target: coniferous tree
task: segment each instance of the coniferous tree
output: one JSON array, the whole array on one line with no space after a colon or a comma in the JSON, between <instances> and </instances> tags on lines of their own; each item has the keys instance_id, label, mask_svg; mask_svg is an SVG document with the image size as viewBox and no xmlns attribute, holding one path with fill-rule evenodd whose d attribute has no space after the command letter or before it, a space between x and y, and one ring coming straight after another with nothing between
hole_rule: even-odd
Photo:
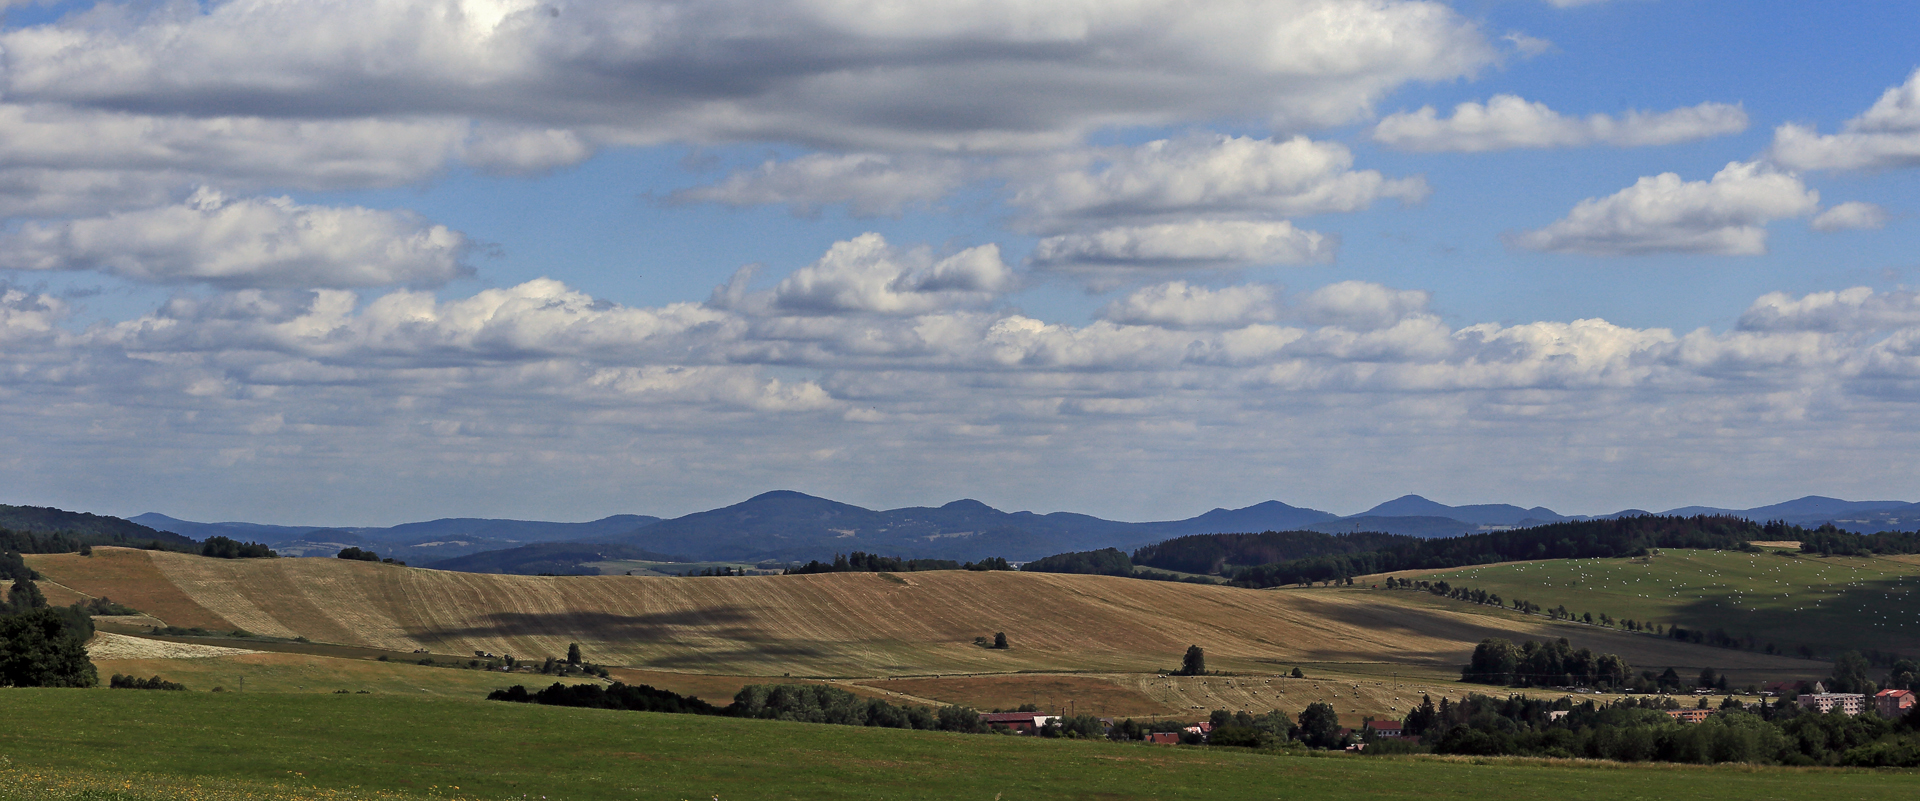
<instances>
[{"instance_id":1,"label":"coniferous tree","mask_svg":"<svg viewBox=\"0 0 1920 801\"><path fill-rule=\"evenodd\" d=\"M1010 648L1007 636L1004 632L997 632L994 637L994 643L993 647L996 649L1006 649Z\"/></svg>"},{"instance_id":2,"label":"coniferous tree","mask_svg":"<svg viewBox=\"0 0 1920 801\"><path fill-rule=\"evenodd\" d=\"M577 666L582 664L582 653L578 643L571 643L569 646L566 660L569 665Z\"/></svg>"}]
</instances>

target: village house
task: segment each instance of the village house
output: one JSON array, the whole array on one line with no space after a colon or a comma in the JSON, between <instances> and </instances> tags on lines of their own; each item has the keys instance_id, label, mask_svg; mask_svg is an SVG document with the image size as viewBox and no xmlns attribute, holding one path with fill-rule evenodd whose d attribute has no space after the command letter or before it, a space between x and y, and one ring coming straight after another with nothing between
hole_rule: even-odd
<instances>
[{"instance_id":1,"label":"village house","mask_svg":"<svg viewBox=\"0 0 1920 801\"><path fill-rule=\"evenodd\" d=\"M1712 714L1713 710L1707 709L1678 709L1676 710L1665 710L1666 714L1683 723L1698 723L1703 722Z\"/></svg>"},{"instance_id":2,"label":"village house","mask_svg":"<svg viewBox=\"0 0 1920 801\"><path fill-rule=\"evenodd\" d=\"M1904 717L1915 707L1916 697L1912 691L1908 690L1889 689L1881 691L1874 696L1875 708L1883 718L1896 719Z\"/></svg>"},{"instance_id":3,"label":"village house","mask_svg":"<svg viewBox=\"0 0 1920 801\"><path fill-rule=\"evenodd\" d=\"M1364 723L1363 728L1372 730L1376 736L1397 738L1403 735L1403 723L1395 721L1377 721L1369 720Z\"/></svg>"},{"instance_id":4,"label":"village house","mask_svg":"<svg viewBox=\"0 0 1920 801\"><path fill-rule=\"evenodd\" d=\"M981 721L990 727L997 726L1007 728L1018 734L1033 734L1039 729L1058 720L1058 716L1031 712L1013 712L1009 713L981 713Z\"/></svg>"},{"instance_id":5,"label":"village house","mask_svg":"<svg viewBox=\"0 0 1920 801\"><path fill-rule=\"evenodd\" d=\"M1797 699L1799 705L1803 708L1816 710L1822 714L1837 710L1849 716L1857 715L1867 709L1866 695L1855 693L1827 693L1821 692L1801 695Z\"/></svg>"},{"instance_id":6,"label":"village house","mask_svg":"<svg viewBox=\"0 0 1920 801\"><path fill-rule=\"evenodd\" d=\"M1176 745L1180 743L1180 733L1176 732L1153 732L1145 735L1145 742L1149 744L1165 744Z\"/></svg>"}]
</instances>

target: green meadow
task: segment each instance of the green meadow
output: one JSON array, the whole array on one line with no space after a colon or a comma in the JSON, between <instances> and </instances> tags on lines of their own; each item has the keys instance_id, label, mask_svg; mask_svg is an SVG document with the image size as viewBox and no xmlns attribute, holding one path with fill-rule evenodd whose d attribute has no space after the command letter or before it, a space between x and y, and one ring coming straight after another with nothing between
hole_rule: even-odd
<instances>
[{"instance_id":1,"label":"green meadow","mask_svg":"<svg viewBox=\"0 0 1920 801\"><path fill-rule=\"evenodd\" d=\"M545 799L552 801L663 799L1247 799L1348 797L1475 800L1493 797L1548 797L1562 799L1905 799L1920 787L1920 776L1910 771L1804 770L1324 755L1312 757L1218 749L923 732L530 706L480 701L372 695L316 695L77 690L6 690L0 701L0 796L27 801L226 801L230 799Z\"/></svg>"},{"instance_id":2,"label":"green meadow","mask_svg":"<svg viewBox=\"0 0 1920 801\"><path fill-rule=\"evenodd\" d=\"M1550 609L1562 605L1577 616L1586 613L1708 630L1720 629L1735 637L1753 637L1762 648L1770 642L1786 653L1805 645L1826 656L1847 649L1916 650L1920 643L1920 565L1892 558L1829 557L1761 552L1668 550L1646 559L1591 559L1509 563L1424 573L1419 578L1499 593L1505 600L1524 599Z\"/></svg>"}]
</instances>

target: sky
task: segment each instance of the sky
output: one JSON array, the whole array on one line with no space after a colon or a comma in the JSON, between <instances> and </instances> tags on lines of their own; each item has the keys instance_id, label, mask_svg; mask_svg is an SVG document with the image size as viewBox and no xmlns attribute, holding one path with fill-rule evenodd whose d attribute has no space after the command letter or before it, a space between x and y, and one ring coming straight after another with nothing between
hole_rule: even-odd
<instances>
[{"instance_id":1,"label":"sky","mask_svg":"<svg viewBox=\"0 0 1920 801\"><path fill-rule=\"evenodd\" d=\"M676 516L787 488L881 509L975 498L997 507L1155 521L1274 499L1348 515L1409 492L1447 503L1512 503L1579 515L1700 504L1743 509L1809 494L1920 501L1920 101L1920 4L1886 2L1175 0L256 0L0 4L0 502L211 521L372 526L452 516L586 521L619 512Z\"/></svg>"}]
</instances>

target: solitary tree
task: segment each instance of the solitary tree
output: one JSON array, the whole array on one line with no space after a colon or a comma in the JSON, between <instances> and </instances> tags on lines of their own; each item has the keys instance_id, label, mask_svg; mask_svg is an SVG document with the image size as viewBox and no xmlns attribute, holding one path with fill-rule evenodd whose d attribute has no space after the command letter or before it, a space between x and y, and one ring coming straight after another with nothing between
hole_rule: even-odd
<instances>
[{"instance_id":1,"label":"solitary tree","mask_svg":"<svg viewBox=\"0 0 1920 801\"><path fill-rule=\"evenodd\" d=\"M1291 673L1291 678L1303 678L1306 676L1300 667L1294 667Z\"/></svg>"},{"instance_id":2,"label":"solitary tree","mask_svg":"<svg viewBox=\"0 0 1920 801\"><path fill-rule=\"evenodd\" d=\"M1323 702L1317 702L1307 706L1298 716L1299 738L1311 748L1336 748L1340 746L1339 720L1336 712L1332 706Z\"/></svg>"},{"instance_id":3,"label":"solitary tree","mask_svg":"<svg viewBox=\"0 0 1920 801\"><path fill-rule=\"evenodd\" d=\"M1191 645L1184 655L1182 667L1179 671L1180 675L1197 676L1206 674L1203 650L1197 645Z\"/></svg>"},{"instance_id":4,"label":"solitary tree","mask_svg":"<svg viewBox=\"0 0 1920 801\"><path fill-rule=\"evenodd\" d=\"M997 649L1006 649L1010 648L1007 636L1004 632L997 632L994 637L994 643L993 647Z\"/></svg>"},{"instance_id":5,"label":"solitary tree","mask_svg":"<svg viewBox=\"0 0 1920 801\"><path fill-rule=\"evenodd\" d=\"M567 661L568 665L579 666L582 662L582 653L578 643L571 643L568 648Z\"/></svg>"},{"instance_id":6,"label":"solitary tree","mask_svg":"<svg viewBox=\"0 0 1920 801\"><path fill-rule=\"evenodd\" d=\"M1715 686L1719 678L1718 674L1710 667L1702 669L1698 679L1697 686L1710 688Z\"/></svg>"}]
</instances>

